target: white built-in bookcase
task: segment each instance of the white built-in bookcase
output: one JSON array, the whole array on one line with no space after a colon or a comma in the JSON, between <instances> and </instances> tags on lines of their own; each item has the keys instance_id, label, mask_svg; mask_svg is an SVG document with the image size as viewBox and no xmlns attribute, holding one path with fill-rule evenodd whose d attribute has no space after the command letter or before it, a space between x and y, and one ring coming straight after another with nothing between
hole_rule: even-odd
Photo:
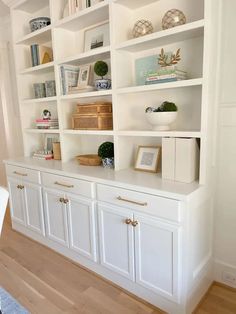
<instances>
[{"instance_id":1,"label":"white built-in bookcase","mask_svg":"<svg viewBox=\"0 0 236 314\"><path fill-rule=\"evenodd\" d=\"M64 0L26 0L12 8L12 15L13 35L20 107L25 156L29 156L43 144L45 133L58 133L60 137L62 154L62 162L68 162L74 159L78 154L96 153L99 145L105 141L113 141L115 145L115 170L133 168L136 150L139 145L161 145L162 137L191 137L200 139L201 147L200 182L204 184L206 169L206 153L208 98L208 75L209 53L207 21L206 15L210 13L207 0L106 0L94 6L62 19ZM135 59L144 56L160 53L161 47L168 51L174 51L181 47L182 62L178 65L187 71L190 79L182 81L145 86L135 86ZM112 81L112 90L104 91L96 91L62 96L59 69L61 64L84 65L98 60L104 60L109 61ZM71 129L71 115L75 112L77 103L88 103L101 100L112 101L114 130L104 131L80 131ZM144 112L146 107L159 105L166 100L174 101L179 106L179 115L172 131L164 132L152 131L150 126L146 121ZM110 45L92 50L84 53L84 30L109 21L110 27ZM35 43L53 46L54 62L35 67L31 67L30 45ZM163 31L161 25L162 18L166 11L173 8L177 8L183 11L187 18L187 24ZM50 131L34 129L34 121L45 108L51 110L54 116L59 116L59 129ZM34 99L33 83L43 82L49 79L56 79L57 96L52 98ZM149 19L153 24L155 33L136 39L132 39L132 30L134 23L139 19ZM41 16L50 16L52 25L30 34L29 25L29 20Z\"/></svg>"}]
</instances>

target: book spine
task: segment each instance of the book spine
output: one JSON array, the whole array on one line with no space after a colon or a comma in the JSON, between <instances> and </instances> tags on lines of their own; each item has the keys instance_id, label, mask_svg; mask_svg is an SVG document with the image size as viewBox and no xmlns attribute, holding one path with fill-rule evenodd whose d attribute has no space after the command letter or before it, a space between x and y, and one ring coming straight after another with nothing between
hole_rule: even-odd
<instances>
[{"instance_id":1,"label":"book spine","mask_svg":"<svg viewBox=\"0 0 236 314\"><path fill-rule=\"evenodd\" d=\"M176 78L170 78L168 79L158 80L150 81L148 82L147 80L145 84L148 85L161 83L174 82L180 80Z\"/></svg>"},{"instance_id":2,"label":"book spine","mask_svg":"<svg viewBox=\"0 0 236 314\"><path fill-rule=\"evenodd\" d=\"M66 91L65 80L65 71L64 66L61 66L61 84L62 94L65 95L66 95Z\"/></svg>"},{"instance_id":3,"label":"book spine","mask_svg":"<svg viewBox=\"0 0 236 314\"><path fill-rule=\"evenodd\" d=\"M35 44L33 45L31 45L31 55L32 65L33 67L38 65L37 58L37 45Z\"/></svg>"},{"instance_id":4,"label":"book spine","mask_svg":"<svg viewBox=\"0 0 236 314\"><path fill-rule=\"evenodd\" d=\"M37 45L39 44L35 45L35 50L36 58L37 62L36 60L38 66L39 64L40 66L39 53L39 45Z\"/></svg>"},{"instance_id":5,"label":"book spine","mask_svg":"<svg viewBox=\"0 0 236 314\"><path fill-rule=\"evenodd\" d=\"M178 78L186 79L186 76L184 75L178 75L174 73L172 74L170 74L158 76L151 76L146 79L146 81L150 82L149 81L161 80L165 79Z\"/></svg>"}]
</instances>

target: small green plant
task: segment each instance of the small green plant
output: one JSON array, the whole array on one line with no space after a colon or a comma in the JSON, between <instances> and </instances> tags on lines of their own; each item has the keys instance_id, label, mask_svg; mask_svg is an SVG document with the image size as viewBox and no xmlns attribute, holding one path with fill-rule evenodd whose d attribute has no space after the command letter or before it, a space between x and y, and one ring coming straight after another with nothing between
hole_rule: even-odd
<instances>
[{"instance_id":1,"label":"small green plant","mask_svg":"<svg viewBox=\"0 0 236 314\"><path fill-rule=\"evenodd\" d=\"M114 156L114 144L111 142L106 142L102 143L99 147L98 152L98 156L102 158L102 159L107 158L113 158Z\"/></svg>"},{"instance_id":2,"label":"small green plant","mask_svg":"<svg viewBox=\"0 0 236 314\"><path fill-rule=\"evenodd\" d=\"M97 75L102 77L102 80L103 78L108 72L108 66L106 62L102 61L97 61L94 66L94 71L96 74Z\"/></svg>"},{"instance_id":3,"label":"small green plant","mask_svg":"<svg viewBox=\"0 0 236 314\"><path fill-rule=\"evenodd\" d=\"M146 108L146 113L155 112L174 112L178 111L178 107L174 104L176 103L166 101L162 103L161 106L157 107L158 108L150 107Z\"/></svg>"}]
</instances>

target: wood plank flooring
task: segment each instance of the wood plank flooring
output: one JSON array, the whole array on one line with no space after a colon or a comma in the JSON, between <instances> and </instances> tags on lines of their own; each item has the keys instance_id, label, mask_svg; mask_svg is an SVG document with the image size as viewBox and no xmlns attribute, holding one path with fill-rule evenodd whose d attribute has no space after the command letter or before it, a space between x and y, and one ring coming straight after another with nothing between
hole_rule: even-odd
<instances>
[{"instance_id":1,"label":"wood plank flooring","mask_svg":"<svg viewBox=\"0 0 236 314\"><path fill-rule=\"evenodd\" d=\"M10 224L9 214L8 214L0 241L0 285L4 288L24 306L32 313L38 314L59 314L63 313L74 314L155 314L164 313L127 294L123 291L80 267L62 256L43 246L27 238L12 230ZM208 294L195 314L236 314L236 292L215 285L210 290Z\"/></svg>"}]
</instances>

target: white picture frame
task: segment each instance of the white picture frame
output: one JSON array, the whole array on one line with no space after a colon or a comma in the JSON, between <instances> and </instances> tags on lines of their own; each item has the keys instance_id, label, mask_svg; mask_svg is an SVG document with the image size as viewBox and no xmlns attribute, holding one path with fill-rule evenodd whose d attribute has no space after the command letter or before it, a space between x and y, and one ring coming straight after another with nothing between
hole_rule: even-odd
<instances>
[{"instance_id":1,"label":"white picture frame","mask_svg":"<svg viewBox=\"0 0 236 314\"><path fill-rule=\"evenodd\" d=\"M86 65L80 66L78 81L77 87L78 86L79 88L83 88L88 86L89 84L91 72L91 65L89 64L90 65Z\"/></svg>"},{"instance_id":2,"label":"white picture frame","mask_svg":"<svg viewBox=\"0 0 236 314\"><path fill-rule=\"evenodd\" d=\"M136 170L148 172L157 173L160 168L161 152L161 146L139 146L135 162L135 166L134 169Z\"/></svg>"},{"instance_id":3,"label":"white picture frame","mask_svg":"<svg viewBox=\"0 0 236 314\"><path fill-rule=\"evenodd\" d=\"M88 51L101 47L105 47L109 45L110 41L109 28L109 23L106 23L99 26L92 28L86 30L84 36L84 50L85 52Z\"/></svg>"}]
</instances>

